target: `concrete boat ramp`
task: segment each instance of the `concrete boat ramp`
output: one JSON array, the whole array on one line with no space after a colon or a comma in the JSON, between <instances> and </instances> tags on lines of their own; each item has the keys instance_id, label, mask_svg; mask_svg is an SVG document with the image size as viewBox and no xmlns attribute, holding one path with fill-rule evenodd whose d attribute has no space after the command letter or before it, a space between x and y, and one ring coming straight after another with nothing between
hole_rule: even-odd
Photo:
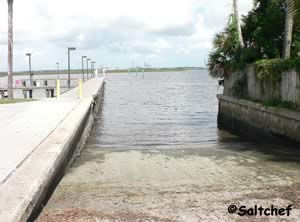
<instances>
[{"instance_id":1,"label":"concrete boat ramp","mask_svg":"<svg viewBox=\"0 0 300 222\"><path fill-rule=\"evenodd\" d=\"M94 78L84 83L83 88L83 96L79 99L79 89L75 88L64 94L58 99L45 99L26 103L10 104L0 106L0 172L0 222L9 222L26 221L34 216L42 207L43 202L51 193L55 186L59 181L68 165L70 160L82 141L81 137L93 113L93 107L98 95L103 87L104 78Z\"/></svg>"}]
</instances>

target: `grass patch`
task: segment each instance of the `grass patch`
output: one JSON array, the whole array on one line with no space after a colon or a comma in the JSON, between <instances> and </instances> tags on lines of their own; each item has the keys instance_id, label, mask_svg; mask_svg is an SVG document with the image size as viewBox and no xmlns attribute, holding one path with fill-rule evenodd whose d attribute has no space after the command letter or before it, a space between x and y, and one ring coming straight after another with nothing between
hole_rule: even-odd
<instances>
[{"instance_id":1,"label":"grass patch","mask_svg":"<svg viewBox=\"0 0 300 222\"><path fill-rule=\"evenodd\" d=\"M269 107L273 107L289 109L294 110L298 109L298 106L295 104L291 102L286 101L282 101L278 99L272 99L274 100L269 100L262 103L265 106Z\"/></svg>"},{"instance_id":2,"label":"grass patch","mask_svg":"<svg viewBox=\"0 0 300 222\"><path fill-rule=\"evenodd\" d=\"M0 105L3 104L13 104L18 103L31 102L36 100L33 99L12 99L14 100L6 99L0 99Z\"/></svg>"}]
</instances>

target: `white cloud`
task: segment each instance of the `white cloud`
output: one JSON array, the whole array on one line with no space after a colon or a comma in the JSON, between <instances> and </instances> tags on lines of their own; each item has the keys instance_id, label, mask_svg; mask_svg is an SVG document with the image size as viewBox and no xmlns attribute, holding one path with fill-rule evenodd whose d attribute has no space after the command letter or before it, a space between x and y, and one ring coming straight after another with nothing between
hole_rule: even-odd
<instances>
[{"instance_id":1,"label":"white cloud","mask_svg":"<svg viewBox=\"0 0 300 222\"><path fill-rule=\"evenodd\" d=\"M14 5L15 56L15 69L27 69L27 61L24 53L30 50L33 54L33 64L35 69L54 68L56 61L61 61L63 66L66 59L66 47L72 45L79 49L73 53L74 66L80 67L80 55L84 54L93 57L100 64L111 64L115 66L130 66L132 57L142 64L144 59L151 59L150 63L161 66L201 65L211 46L211 41L214 34L225 26L231 9L232 0L96 0L87 0L83 1L75 0L33 0L21 1L15 0ZM7 3L3 1L4 6L0 7L0 20L2 24L0 28L0 58L6 58L7 48L6 44L7 34L7 18ZM240 9L245 14L251 7L252 1L246 0L240 0ZM6 69L6 59L0 59L0 70ZM199 62L194 56L199 53Z\"/></svg>"}]
</instances>

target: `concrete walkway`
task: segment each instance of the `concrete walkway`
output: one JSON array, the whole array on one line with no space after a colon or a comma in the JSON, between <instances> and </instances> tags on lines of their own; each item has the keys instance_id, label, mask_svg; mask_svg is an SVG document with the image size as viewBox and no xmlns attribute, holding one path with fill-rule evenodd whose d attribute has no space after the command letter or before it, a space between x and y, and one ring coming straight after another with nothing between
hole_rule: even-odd
<instances>
[{"instance_id":1,"label":"concrete walkway","mask_svg":"<svg viewBox=\"0 0 300 222\"><path fill-rule=\"evenodd\" d=\"M73 100L68 101L64 100L43 100L41 101L8 105L0 105L0 123L1 121L0 130L0 154L0 186L7 178L22 162L26 157L32 153L35 149L59 124L72 110L79 101Z\"/></svg>"},{"instance_id":2,"label":"concrete walkway","mask_svg":"<svg viewBox=\"0 0 300 222\"><path fill-rule=\"evenodd\" d=\"M75 133L88 111L93 101L93 96L97 94L101 88L103 83L103 78L95 78L84 83L83 90L84 94L82 99L79 99L79 90L76 88L62 95L60 99L44 99L39 101L24 103L0 105L0 139L0 221L24 221L28 215L28 212L24 214L23 210L28 210L27 202L31 203L30 197L34 195L34 187L41 183L41 179L38 175L45 176L44 169L51 169L53 162L49 162L51 157L55 162L62 149L54 150L55 156L47 155L41 155L34 159L32 159L37 153L41 153L45 148L49 154L49 144L61 145L62 147L71 142L70 138L74 137ZM35 169L33 175L30 168ZM57 133L61 127L61 133ZM54 133L57 136L53 137Z\"/></svg>"}]
</instances>

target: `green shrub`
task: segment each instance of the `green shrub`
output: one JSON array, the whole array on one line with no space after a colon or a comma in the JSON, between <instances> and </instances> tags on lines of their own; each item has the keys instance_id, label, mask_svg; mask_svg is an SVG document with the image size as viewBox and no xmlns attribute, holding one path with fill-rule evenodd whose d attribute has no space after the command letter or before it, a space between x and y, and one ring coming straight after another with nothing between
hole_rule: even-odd
<instances>
[{"instance_id":1,"label":"green shrub","mask_svg":"<svg viewBox=\"0 0 300 222\"><path fill-rule=\"evenodd\" d=\"M268 100L264 102L263 103L264 106L271 107L283 108L290 109L297 109L298 107L297 105L291 102L286 101L282 101L279 99L271 99L273 100Z\"/></svg>"},{"instance_id":2,"label":"green shrub","mask_svg":"<svg viewBox=\"0 0 300 222\"><path fill-rule=\"evenodd\" d=\"M261 60L256 62L255 64L255 68L256 74L258 79L263 80L269 80L275 82L277 82L281 80L282 73L288 71L295 69L298 71L300 70L300 58L295 58L297 59L275 59Z\"/></svg>"}]
</instances>

